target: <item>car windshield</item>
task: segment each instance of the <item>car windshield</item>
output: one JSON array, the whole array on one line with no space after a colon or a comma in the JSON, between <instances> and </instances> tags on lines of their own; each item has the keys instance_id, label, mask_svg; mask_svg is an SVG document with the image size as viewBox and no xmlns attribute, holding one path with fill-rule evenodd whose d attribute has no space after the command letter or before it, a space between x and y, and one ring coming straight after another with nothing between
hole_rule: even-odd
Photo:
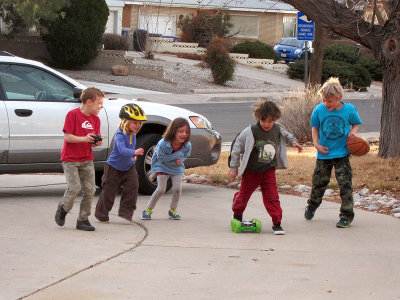
<instances>
[{"instance_id":1,"label":"car windshield","mask_svg":"<svg viewBox=\"0 0 400 300\"><path fill-rule=\"evenodd\" d=\"M293 38L285 38L278 44L283 45L295 47L300 48L304 47L303 46L303 41L298 40Z\"/></svg>"}]
</instances>

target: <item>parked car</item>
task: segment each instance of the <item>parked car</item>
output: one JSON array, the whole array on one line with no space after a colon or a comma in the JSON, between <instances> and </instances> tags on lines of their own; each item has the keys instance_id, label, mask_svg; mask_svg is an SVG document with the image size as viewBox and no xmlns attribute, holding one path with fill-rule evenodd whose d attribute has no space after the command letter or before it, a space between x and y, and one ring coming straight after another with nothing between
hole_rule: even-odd
<instances>
[{"instance_id":1,"label":"parked car","mask_svg":"<svg viewBox=\"0 0 400 300\"><path fill-rule=\"evenodd\" d=\"M67 112L80 105L79 97L85 86L55 70L46 66L42 63L13 56L3 52L0 56L0 174L13 173L63 172L60 157L64 135L62 129ZM185 162L186 168L213 165L218 161L221 149L221 136L213 128L209 121L203 116L188 110L172 106L148 102L116 98L111 97L104 100L104 106L99 115L101 122L101 133L104 138L102 146L94 148L94 161L96 173L96 184L100 185L105 162L112 149L114 136L120 122L119 115L120 108L125 104L132 101L140 105L146 113L147 119L137 136L137 148L144 147L144 156L139 156L136 165L139 176L139 192L143 194L150 194L156 189L156 177L151 168L151 159L157 143L160 139L168 124L176 117L184 117L188 120L191 127L191 141L193 148L191 155Z\"/></svg>"},{"instance_id":2,"label":"parked car","mask_svg":"<svg viewBox=\"0 0 400 300\"><path fill-rule=\"evenodd\" d=\"M284 38L274 46L274 49L280 58L286 62L291 62L296 61L302 59L304 59L305 53L305 41L297 40L297 38L293 37L286 37L288 38ZM311 52L312 45L311 47L309 42L308 47L308 56L310 59L312 50Z\"/></svg>"}]
</instances>

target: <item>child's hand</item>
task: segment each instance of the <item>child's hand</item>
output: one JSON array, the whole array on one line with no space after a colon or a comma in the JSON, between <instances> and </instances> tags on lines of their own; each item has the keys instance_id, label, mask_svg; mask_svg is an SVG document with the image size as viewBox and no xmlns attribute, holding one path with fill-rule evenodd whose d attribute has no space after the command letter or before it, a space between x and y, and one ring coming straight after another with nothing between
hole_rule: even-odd
<instances>
[{"instance_id":1,"label":"child's hand","mask_svg":"<svg viewBox=\"0 0 400 300\"><path fill-rule=\"evenodd\" d=\"M103 143L103 141L97 141L97 143L96 144L92 144L92 148L93 147L101 146Z\"/></svg>"},{"instance_id":2,"label":"child's hand","mask_svg":"<svg viewBox=\"0 0 400 300\"><path fill-rule=\"evenodd\" d=\"M230 176L228 177L235 178L238 174L238 172L236 171L229 171L228 175Z\"/></svg>"},{"instance_id":3,"label":"child's hand","mask_svg":"<svg viewBox=\"0 0 400 300\"><path fill-rule=\"evenodd\" d=\"M92 142L93 144L95 134L91 133L87 134L89 135L83 137L83 142L86 142L91 144Z\"/></svg>"},{"instance_id":4,"label":"child's hand","mask_svg":"<svg viewBox=\"0 0 400 300\"><path fill-rule=\"evenodd\" d=\"M298 143L294 143L293 146L295 148L298 150L298 154L299 153L303 151L303 147L299 144Z\"/></svg>"},{"instance_id":5,"label":"child's hand","mask_svg":"<svg viewBox=\"0 0 400 300\"><path fill-rule=\"evenodd\" d=\"M178 166L182 164L182 162L179 158L178 160L177 158L176 163Z\"/></svg>"},{"instance_id":6,"label":"child's hand","mask_svg":"<svg viewBox=\"0 0 400 300\"><path fill-rule=\"evenodd\" d=\"M139 148L135 150L134 153L135 157L137 155L143 155L144 153L144 149L143 148Z\"/></svg>"},{"instance_id":7,"label":"child's hand","mask_svg":"<svg viewBox=\"0 0 400 300\"><path fill-rule=\"evenodd\" d=\"M348 139L350 137L356 137L356 134L354 132L350 131L348 135Z\"/></svg>"},{"instance_id":8,"label":"child's hand","mask_svg":"<svg viewBox=\"0 0 400 300\"><path fill-rule=\"evenodd\" d=\"M330 153L329 152L329 148L321 145L318 145L314 147L320 152L324 154Z\"/></svg>"}]
</instances>

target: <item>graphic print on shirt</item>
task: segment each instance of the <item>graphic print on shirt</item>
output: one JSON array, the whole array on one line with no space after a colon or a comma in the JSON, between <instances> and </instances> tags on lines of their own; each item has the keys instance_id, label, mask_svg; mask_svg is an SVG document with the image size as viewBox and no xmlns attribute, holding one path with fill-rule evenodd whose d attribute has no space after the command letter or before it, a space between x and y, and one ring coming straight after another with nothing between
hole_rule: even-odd
<instances>
[{"instance_id":1,"label":"graphic print on shirt","mask_svg":"<svg viewBox=\"0 0 400 300\"><path fill-rule=\"evenodd\" d=\"M342 138L345 134L345 122L343 118L338 116L328 116L322 120L321 127L321 129L326 138L330 140L336 140Z\"/></svg>"},{"instance_id":2,"label":"graphic print on shirt","mask_svg":"<svg viewBox=\"0 0 400 300\"><path fill-rule=\"evenodd\" d=\"M272 141L258 140L255 144L255 148L257 149L258 153L258 162L270 163L275 157L276 152L275 145Z\"/></svg>"},{"instance_id":3,"label":"graphic print on shirt","mask_svg":"<svg viewBox=\"0 0 400 300\"><path fill-rule=\"evenodd\" d=\"M92 125L89 121L86 121L82 123L82 128L89 129L93 130L93 126Z\"/></svg>"}]
</instances>

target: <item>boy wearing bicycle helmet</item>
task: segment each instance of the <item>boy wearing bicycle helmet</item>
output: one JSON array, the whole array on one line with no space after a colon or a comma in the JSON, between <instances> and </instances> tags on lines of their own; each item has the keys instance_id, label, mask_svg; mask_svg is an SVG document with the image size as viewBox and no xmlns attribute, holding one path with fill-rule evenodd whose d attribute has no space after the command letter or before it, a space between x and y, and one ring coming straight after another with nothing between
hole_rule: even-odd
<instances>
[{"instance_id":1,"label":"boy wearing bicycle helmet","mask_svg":"<svg viewBox=\"0 0 400 300\"><path fill-rule=\"evenodd\" d=\"M234 214L233 218L242 221L243 213L252 194L256 188L260 186L264 205L268 213L272 219L272 228L275 235L283 235L285 233L281 225L282 211L280 204L275 174L275 169L280 169L287 168L286 147L287 142L301 152L303 147L297 143L296 139L279 125L275 121L281 117L281 111L275 103L262 98L263 102L256 103L253 107L254 116L257 123L246 128L237 136L232 146L229 176L233 178L239 175L242 176L240 190L234 196L232 209Z\"/></svg>"},{"instance_id":2,"label":"boy wearing bicycle helmet","mask_svg":"<svg viewBox=\"0 0 400 300\"><path fill-rule=\"evenodd\" d=\"M108 159L104 169L104 174L102 178L102 190L97 203L95 212L95 216L100 222L109 223L109 215L114 203L116 194L122 185L122 193L118 212L118 216L131 222L133 213L136 208L138 189L138 178L135 166L136 156L145 154L143 148L135 149L136 143L136 135L142 125L143 121L147 120L145 113L137 104L130 103L125 105L121 108L119 116L121 120L119 127L114 137L114 144L113 149Z\"/></svg>"}]
</instances>

